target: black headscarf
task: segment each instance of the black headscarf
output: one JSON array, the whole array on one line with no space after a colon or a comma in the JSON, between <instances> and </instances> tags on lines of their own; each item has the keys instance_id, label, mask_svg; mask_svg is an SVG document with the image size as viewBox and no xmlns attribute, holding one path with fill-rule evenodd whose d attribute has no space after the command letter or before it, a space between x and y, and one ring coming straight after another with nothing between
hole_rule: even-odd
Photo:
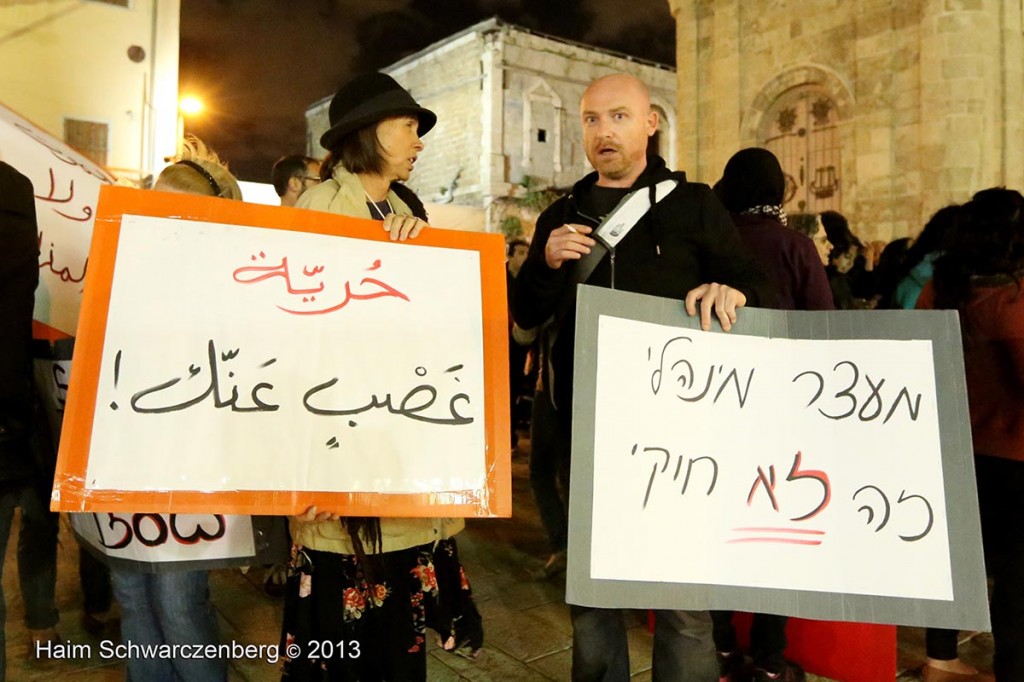
<instances>
[{"instance_id":1,"label":"black headscarf","mask_svg":"<svg viewBox=\"0 0 1024 682\"><path fill-rule=\"evenodd\" d=\"M714 190L729 213L740 214L755 207L766 206L782 206L785 187L785 178L778 160L772 152L762 148L746 148L734 154L726 164L722 178L714 185Z\"/></svg>"}]
</instances>

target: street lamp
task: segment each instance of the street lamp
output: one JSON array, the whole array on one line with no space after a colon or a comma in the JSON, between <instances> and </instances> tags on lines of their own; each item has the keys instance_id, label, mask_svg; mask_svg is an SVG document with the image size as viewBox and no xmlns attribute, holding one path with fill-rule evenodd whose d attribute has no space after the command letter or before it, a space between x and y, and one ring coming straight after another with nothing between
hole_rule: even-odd
<instances>
[{"instance_id":1,"label":"street lamp","mask_svg":"<svg viewBox=\"0 0 1024 682\"><path fill-rule=\"evenodd\" d=\"M185 117L193 116L201 112L203 108L203 102L195 96L187 95L179 99L178 113L177 117L178 131L177 137L178 143L177 148L179 156L183 150Z\"/></svg>"}]
</instances>

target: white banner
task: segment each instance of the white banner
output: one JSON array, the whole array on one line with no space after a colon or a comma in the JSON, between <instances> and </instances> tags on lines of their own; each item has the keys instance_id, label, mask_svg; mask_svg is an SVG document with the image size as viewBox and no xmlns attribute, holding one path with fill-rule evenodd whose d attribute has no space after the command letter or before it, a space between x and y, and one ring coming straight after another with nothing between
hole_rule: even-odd
<instances>
[{"instance_id":1,"label":"white banner","mask_svg":"<svg viewBox=\"0 0 1024 682\"><path fill-rule=\"evenodd\" d=\"M77 535L100 553L111 558L154 564L184 561L214 561L252 558L255 553L252 523L249 516L201 514L135 514L113 513L71 513L70 517L73 528Z\"/></svg>"},{"instance_id":2,"label":"white banner","mask_svg":"<svg viewBox=\"0 0 1024 682\"><path fill-rule=\"evenodd\" d=\"M86 489L225 491L262 490L413 493L475 489L485 487L484 369L479 252L224 224L127 215L122 219L99 378L86 481Z\"/></svg>"},{"instance_id":3,"label":"white banner","mask_svg":"<svg viewBox=\"0 0 1024 682\"><path fill-rule=\"evenodd\" d=\"M100 186L114 182L113 178L101 168L70 147L6 108L0 105L0 159L31 179L35 192L40 252L40 282L36 292L35 319L66 334L75 335L88 261L89 248Z\"/></svg>"},{"instance_id":4,"label":"white banner","mask_svg":"<svg viewBox=\"0 0 1024 682\"><path fill-rule=\"evenodd\" d=\"M594 449L594 487L591 578L741 586L944 600L953 599L931 340L798 340L708 333L601 315L599 322Z\"/></svg>"}]
</instances>

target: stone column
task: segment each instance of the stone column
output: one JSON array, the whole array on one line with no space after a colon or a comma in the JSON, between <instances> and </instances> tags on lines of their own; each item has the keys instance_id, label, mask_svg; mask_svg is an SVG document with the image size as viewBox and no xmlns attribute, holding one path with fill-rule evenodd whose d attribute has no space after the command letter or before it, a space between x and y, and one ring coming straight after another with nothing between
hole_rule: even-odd
<instances>
[{"instance_id":1,"label":"stone column","mask_svg":"<svg viewBox=\"0 0 1024 682\"><path fill-rule=\"evenodd\" d=\"M504 41L505 29L484 34L484 45L481 58L482 75L481 92L481 107L482 133L480 163L480 188L482 203L488 222L484 229L489 232L497 231L497 227L489 224L491 212L485 210L495 198L508 194L510 188L506 177L505 158L503 151L504 95Z\"/></svg>"},{"instance_id":2,"label":"stone column","mask_svg":"<svg viewBox=\"0 0 1024 682\"><path fill-rule=\"evenodd\" d=\"M1003 0L1001 8L1001 31L1002 53L1001 65L1003 78L1004 98L1002 117L1003 180L1006 186L1024 192L1024 15L1024 4L1018 0Z\"/></svg>"},{"instance_id":3,"label":"stone column","mask_svg":"<svg viewBox=\"0 0 1024 682\"><path fill-rule=\"evenodd\" d=\"M1003 116L1005 92L1002 75L1000 21L1001 3L1012 4L1013 0L925 0L920 24L921 152L921 191L932 211L945 203L966 201L975 191L1003 182Z\"/></svg>"},{"instance_id":4,"label":"stone column","mask_svg":"<svg viewBox=\"0 0 1024 682\"><path fill-rule=\"evenodd\" d=\"M697 168L698 162L698 70L696 0L668 0L671 12L676 22L676 67L677 71L676 108L676 148L675 152L677 168L691 172Z\"/></svg>"}]
</instances>

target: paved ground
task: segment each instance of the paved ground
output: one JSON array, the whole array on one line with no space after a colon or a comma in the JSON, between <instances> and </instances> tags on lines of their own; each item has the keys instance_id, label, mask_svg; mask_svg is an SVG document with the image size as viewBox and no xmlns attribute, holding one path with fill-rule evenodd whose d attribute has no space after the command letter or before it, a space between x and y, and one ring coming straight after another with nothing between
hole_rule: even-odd
<instances>
[{"instance_id":1,"label":"paved ground","mask_svg":"<svg viewBox=\"0 0 1024 682\"><path fill-rule=\"evenodd\" d=\"M518 451L513 459L514 516L506 520L471 521L466 532L459 536L460 550L485 622L487 644L478 659L471 661L434 649L428 659L429 680L443 682L462 680L506 682L519 681L569 680L571 657L571 627L564 599L564 581L539 580L535 577L548 550L529 491L526 454ZM61 539L58 596L61 617L60 632L68 641L89 644L95 655L90 659L41 662L28 659L29 648L23 622L24 611L17 585L13 537L6 558L3 585L9 606L6 630L9 681L49 680L59 675L62 682L92 682L122 680L123 666L99 658L100 639L86 634L80 626L81 608L77 574L77 547L64 523ZM281 602L265 596L259 587L260 572L245 576L236 570L215 571L212 580L213 598L221 619L222 639L248 644L276 644L279 635ZM629 635L633 680L650 680L651 638L643 624L643 614L637 613ZM923 661L923 634L919 629L900 629L900 667L906 672L898 679L905 682L920 679L916 671ZM276 665L260 661L233 661L230 679L258 682L280 679ZM981 634L962 646L961 653L967 660L986 668L991 660L991 639ZM812 676L811 681L828 682Z\"/></svg>"}]
</instances>

